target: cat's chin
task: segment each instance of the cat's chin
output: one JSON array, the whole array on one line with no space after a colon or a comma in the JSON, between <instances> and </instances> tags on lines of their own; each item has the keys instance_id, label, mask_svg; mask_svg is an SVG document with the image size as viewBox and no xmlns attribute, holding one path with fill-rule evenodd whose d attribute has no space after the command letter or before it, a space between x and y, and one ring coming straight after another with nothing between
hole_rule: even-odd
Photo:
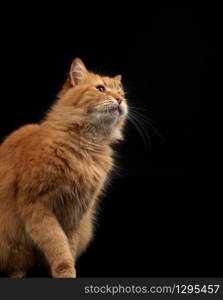
<instances>
[{"instance_id":1,"label":"cat's chin","mask_svg":"<svg viewBox=\"0 0 223 300\"><path fill-rule=\"evenodd\" d=\"M99 109L95 110L90 113L90 121L91 125L92 125L100 131L108 130L112 130L116 126L120 119L124 118L127 113L127 106L125 105L121 105L113 104L106 107L107 108Z\"/></svg>"},{"instance_id":2,"label":"cat's chin","mask_svg":"<svg viewBox=\"0 0 223 300\"><path fill-rule=\"evenodd\" d=\"M122 105L111 105L106 108L107 109L100 112L101 114L101 118L105 119L105 121L110 121L111 123L117 121L122 115L126 115L127 113L127 108L126 106L121 104Z\"/></svg>"},{"instance_id":3,"label":"cat's chin","mask_svg":"<svg viewBox=\"0 0 223 300\"><path fill-rule=\"evenodd\" d=\"M109 111L102 111L93 113L90 118L91 122L89 122L97 128L104 128L104 129L113 127L114 126L115 126L118 121L120 116L120 113L117 108L113 110Z\"/></svg>"},{"instance_id":4,"label":"cat's chin","mask_svg":"<svg viewBox=\"0 0 223 300\"><path fill-rule=\"evenodd\" d=\"M118 108L116 107L113 107L109 108L107 109L109 110L101 112L101 118L106 119L104 120L112 121L118 119L120 115L120 112Z\"/></svg>"}]
</instances>

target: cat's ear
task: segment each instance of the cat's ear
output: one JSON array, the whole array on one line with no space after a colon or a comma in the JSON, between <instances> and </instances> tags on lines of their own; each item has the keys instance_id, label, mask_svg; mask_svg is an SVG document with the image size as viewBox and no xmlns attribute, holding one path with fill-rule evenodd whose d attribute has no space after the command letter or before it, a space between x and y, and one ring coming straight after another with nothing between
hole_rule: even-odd
<instances>
[{"instance_id":1,"label":"cat's ear","mask_svg":"<svg viewBox=\"0 0 223 300\"><path fill-rule=\"evenodd\" d=\"M80 58L75 58L72 63L70 70L70 73L69 73L72 86L76 86L77 85L85 78L86 78L87 72L88 72L84 64Z\"/></svg>"},{"instance_id":2,"label":"cat's ear","mask_svg":"<svg viewBox=\"0 0 223 300\"><path fill-rule=\"evenodd\" d=\"M122 77L119 73L119 75L117 75L113 78L116 80L121 82Z\"/></svg>"}]
</instances>

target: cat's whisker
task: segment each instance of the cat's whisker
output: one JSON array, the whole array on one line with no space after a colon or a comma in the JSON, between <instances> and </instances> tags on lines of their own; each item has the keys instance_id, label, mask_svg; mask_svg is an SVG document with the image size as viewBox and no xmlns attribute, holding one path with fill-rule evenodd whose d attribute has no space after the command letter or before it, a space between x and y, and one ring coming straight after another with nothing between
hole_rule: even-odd
<instances>
[{"instance_id":1,"label":"cat's whisker","mask_svg":"<svg viewBox=\"0 0 223 300\"><path fill-rule=\"evenodd\" d=\"M136 106L128 105L128 107L138 111L142 111L150 114L151 115L157 114L157 112L152 111L147 108L141 107Z\"/></svg>"},{"instance_id":2,"label":"cat's whisker","mask_svg":"<svg viewBox=\"0 0 223 300\"><path fill-rule=\"evenodd\" d=\"M165 139L161 133L150 123L152 120L146 116L138 112L134 111L130 109L130 113L140 120L142 122L143 122L146 127L151 130L155 133L164 141Z\"/></svg>"},{"instance_id":3,"label":"cat's whisker","mask_svg":"<svg viewBox=\"0 0 223 300\"><path fill-rule=\"evenodd\" d=\"M149 129L147 125L146 127L146 123L145 125L137 116L132 115L132 117L135 121L136 122L137 122L140 127L144 133L144 134L146 137L149 143L150 147L151 150L151 139L149 133Z\"/></svg>"},{"instance_id":4,"label":"cat's whisker","mask_svg":"<svg viewBox=\"0 0 223 300\"><path fill-rule=\"evenodd\" d=\"M138 121L137 123L136 120L133 118L134 117L129 115L128 118L129 120L133 125L136 129L140 135L147 149L150 148L151 148L151 141L148 135L147 134L146 132L145 134L145 129L142 129L141 124L139 125ZM148 140L149 142L150 147L148 147Z\"/></svg>"},{"instance_id":5,"label":"cat's whisker","mask_svg":"<svg viewBox=\"0 0 223 300\"><path fill-rule=\"evenodd\" d=\"M140 111L137 111L137 110L130 107L129 110L134 113L139 115L145 119L151 122L155 123L155 121L149 116L145 114Z\"/></svg>"},{"instance_id":6,"label":"cat's whisker","mask_svg":"<svg viewBox=\"0 0 223 300\"><path fill-rule=\"evenodd\" d=\"M156 129L153 124L151 123L156 124L156 123L150 116L146 115L141 112L134 110L130 108L129 110L132 114L137 115L137 119L138 118L149 125L150 129L154 131L160 138L164 140L164 138L160 132Z\"/></svg>"},{"instance_id":7,"label":"cat's whisker","mask_svg":"<svg viewBox=\"0 0 223 300\"><path fill-rule=\"evenodd\" d=\"M149 126L151 126L151 123L148 121L150 120L142 116L135 112L131 111L132 115L133 115L141 121L148 125Z\"/></svg>"}]
</instances>

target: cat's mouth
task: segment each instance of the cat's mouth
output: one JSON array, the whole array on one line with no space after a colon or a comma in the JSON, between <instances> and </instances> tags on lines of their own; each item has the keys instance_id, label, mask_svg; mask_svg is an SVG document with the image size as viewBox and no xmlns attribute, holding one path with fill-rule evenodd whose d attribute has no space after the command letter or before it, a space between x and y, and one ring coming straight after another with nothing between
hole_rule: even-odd
<instances>
[{"instance_id":1,"label":"cat's mouth","mask_svg":"<svg viewBox=\"0 0 223 300\"><path fill-rule=\"evenodd\" d=\"M100 127L103 123L103 128L112 128L118 121L121 118L127 114L127 108L126 104L122 103L123 104L114 103L110 103L106 105L102 105L98 107L91 112L91 117L90 122L95 125Z\"/></svg>"},{"instance_id":2,"label":"cat's mouth","mask_svg":"<svg viewBox=\"0 0 223 300\"><path fill-rule=\"evenodd\" d=\"M119 109L117 105L113 105L108 107L108 112L111 113L111 114L119 111Z\"/></svg>"},{"instance_id":3,"label":"cat's mouth","mask_svg":"<svg viewBox=\"0 0 223 300\"><path fill-rule=\"evenodd\" d=\"M106 108L105 107L102 111L103 114L118 115L120 115L125 114L126 110L123 104L112 104L108 105Z\"/></svg>"},{"instance_id":4,"label":"cat's mouth","mask_svg":"<svg viewBox=\"0 0 223 300\"><path fill-rule=\"evenodd\" d=\"M103 108L101 111L102 114L107 115L107 114L110 115L115 115L119 114L119 110L118 105L110 104L112 105L109 105Z\"/></svg>"}]
</instances>

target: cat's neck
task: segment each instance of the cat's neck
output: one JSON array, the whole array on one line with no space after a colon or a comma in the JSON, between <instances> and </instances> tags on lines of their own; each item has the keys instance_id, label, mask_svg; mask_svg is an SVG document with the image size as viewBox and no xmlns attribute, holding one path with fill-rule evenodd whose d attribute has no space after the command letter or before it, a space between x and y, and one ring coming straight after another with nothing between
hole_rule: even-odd
<instances>
[{"instance_id":1,"label":"cat's neck","mask_svg":"<svg viewBox=\"0 0 223 300\"><path fill-rule=\"evenodd\" d=\"M87 151L93 153L98 153L103 152L110 147L108 140L105 138L98 136L96 132L89 132L85 127L80 124L72 124L52 121L51 119L45 119L41 124L41 126L45 132L48 132L51 138L55 141L60 141L67 144L72 145L76 152L80 152Z\"/></svg>"},{"instance_id":2,"label":"cat's neck","mask_svg":"<svg viewBox=\"0 0 223 300\"><path fill-rule=\"evenodd\" d=\"M88 149L94 151L99 151L99 150L109 146L111 142L111 132L108 131L106 132L103 126L96 128L87 123L83 116L77 114L73 114L69 107L63 106L61 107L60 100L52 106L45 119L41 122L41 126L46 130L50 131L53 136L62 137L65 139L78 145L83 149Z\"/></svg>"}]
</instances>

